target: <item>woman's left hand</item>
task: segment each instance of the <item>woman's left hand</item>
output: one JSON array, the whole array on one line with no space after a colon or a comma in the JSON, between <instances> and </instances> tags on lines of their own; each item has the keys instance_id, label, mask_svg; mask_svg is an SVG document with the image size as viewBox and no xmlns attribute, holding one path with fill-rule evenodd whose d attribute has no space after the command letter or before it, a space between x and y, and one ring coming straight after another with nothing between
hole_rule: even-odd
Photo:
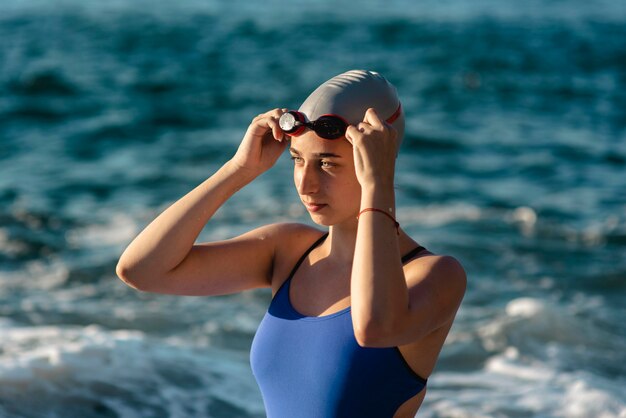
<instances>
[{"instance_id":1,"label":"woman's left hand","mask_svg":"<svg viewBox=\"0 0 626 418\"><path fill-rule=\"evenodd\" d=\"M393 126L381 119L373 108L369 108L366 112L363 121L356 126L351 125L347 128L345 137L352 145L356 175L361 187L380 185L393 187L395 164L398 148L397 131Z\"/></svg>"}]
</instances>

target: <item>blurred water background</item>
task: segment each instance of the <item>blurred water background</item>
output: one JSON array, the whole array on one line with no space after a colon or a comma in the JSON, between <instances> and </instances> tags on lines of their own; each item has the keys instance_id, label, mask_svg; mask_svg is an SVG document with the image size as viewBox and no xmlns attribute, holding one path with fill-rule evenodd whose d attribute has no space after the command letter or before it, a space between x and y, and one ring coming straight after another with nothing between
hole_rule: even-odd
<instances>
[{"instance_id":1,"label":"blurred water background","mask_svg":"<svg viewBox=\"0 0 626 418\"><path fill-rule=\"evenodd\" d=\"M626 417L626 5L623 1L406 0L370 1L319 0L314 2L186 0L181 1L3 0L0 4L0 417L264 417L262 399L251 374L248 357L251 339L270 299L269 290L212 298L174 297L138 293L115 278L115 264L124 247L159 213L205 179L233 154L252 116L274 107L295 107L322 81L351 68L379 70L398 87L407 117L407 134L397 166L398 219L406 231L431 250L456 256L468 270L469 289L418 415L425 418L540 417L597 418ZM291 220L310 222L293 189L290 162L285 155L274 168L230 200L201 234L200 241L233 236L261 224Z\"/></svg>"}]
</instances>

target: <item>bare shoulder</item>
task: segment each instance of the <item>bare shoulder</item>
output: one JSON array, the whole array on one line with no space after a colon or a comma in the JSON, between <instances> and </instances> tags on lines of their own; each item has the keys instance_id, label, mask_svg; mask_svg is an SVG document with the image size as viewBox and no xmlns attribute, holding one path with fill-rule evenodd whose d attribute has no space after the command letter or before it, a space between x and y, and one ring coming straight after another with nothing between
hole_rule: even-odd
<instances>
[{"instance_id":1,"label":"bare shoulder","mask_svg":"<svg viewBox=\"0 0 626 418\"><path fill-rule=\"evenodd\" d=\"M276 258L292 252L302 245L308 248L313 242L321 237L325 232L304 224L296 223L274 223L259 228L253 231L257 238L261 240L270 240L274 250Z\"/></svg>"},{"instance_id":2,"label":"bare shoulder","mask_svg":"<svg viewBox=\"0 0 626 418\"><path fill-rule=\"evenodd\" d=\"M323 236L326 232L304 224L294 223L278 223L270 225L268 231L271 235L274 246L273 268L272 279L272 289L277 290L280 286L299 259L313 243Z\"/></svg>"},{"instance_id":3,"label":"bare shoulder","mask_svg":"<svg viewBox=\"0 0 626 418\"><path fill-rule=\"evenodd\" d=\"M305 224L293 223L275 223L261 226L247 232L237 237L231 239L232 241L249 240L264 242L264 245L271 249L274 253L278 255L291 247L297 242L308 239L310 237L319 237L325 233ZM203 245L211 245L209 242Z\"/></svg>"},{"instance_id":4,"label":"bare shoulder","mask_svg":"<svg viewBox=\"0 0 626 418\"><path fill-rule=\"evenodd\" d=\"M424 252L425 255L418 257L405 265L405 275L412 303L416 303L428 305L433 309L433 313L438 312L441 316L438 321L441 325L448 319L452 319L465 294L467 285L467 275L461 263L451 255L440 255Z\"/></svg>"},{"instance_id":5,"label":"bare shoulder","mask_svg":"<svg viewBox=\"0 0 626 418\"><path fill-rule=\"evenodd\" d=\"M297 241L311 237L321 237L325 232L305 224L285 222L286 223L277 223L268 225L267 227L277 239L291 241Z\"/></svg>"},{"instance_id":6,"label":"bare shoulder","mask_svg":"<svg viewBox=\"0 0 626 418\"><path fill-rule=\"evenodd\" d=\"M439 282L447 287L451 286L460 290L464 293L467 282L467 278L465 270L462 265L455 257L448 255L439 255L424 251L423 255L413 260L406 264L405 272L408 284L427 280Z\"/></svg>"}]
</instances>

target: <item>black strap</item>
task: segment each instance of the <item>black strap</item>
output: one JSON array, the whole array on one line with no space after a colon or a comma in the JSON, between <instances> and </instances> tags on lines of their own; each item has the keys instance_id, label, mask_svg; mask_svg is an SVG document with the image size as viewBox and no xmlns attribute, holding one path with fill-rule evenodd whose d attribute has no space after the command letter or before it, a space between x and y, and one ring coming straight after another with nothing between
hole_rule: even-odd
<instances>
[{"instance_id":1,"label":"black strap","mask_svg":"<svg viewBox=\"0 0 626 418\"><path fill-rule=\"evenodd\" d=\"M402 257L401 262L404 264L420 252L426 249L422 246L418 246Z\"/></svg>"},{"instance_id":2,"label":"black strap","mask_svg":"<svg viewBox=\"0 0 626 418\"><path fill-rule=\"evenodd\" d=\"M323 235L317 240L308 248L297 262L288 276L287 280L291 278L295 273L302 263L313 249L323 242L328 235L328 232ZM418 246L403 256L401 260L403 264L425 249L423 246Z\"/></svg>"},{"instance_id":3,"label":"black strap","mask_svg":"<svg viewBox=\"0 0 626 418\"><path fill-rule=\"evenodd\" d=\"M288 281L293 276L301 264L312 250L318 246L328 235L328 232L323 235L310 246L301 257L295 265L291 272L290 273L287 279Z\"/></svg>"}]
</instances>

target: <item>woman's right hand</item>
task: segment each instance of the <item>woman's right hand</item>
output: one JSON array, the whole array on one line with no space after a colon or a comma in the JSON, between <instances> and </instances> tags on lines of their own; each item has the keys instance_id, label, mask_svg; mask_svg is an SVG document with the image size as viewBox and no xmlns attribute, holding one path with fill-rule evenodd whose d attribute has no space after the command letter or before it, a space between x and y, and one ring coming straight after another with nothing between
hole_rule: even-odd
<instances>
[{"instance_id":1,"label":"woman's right hand","mask_svg":"<svg viewBox=\"0 0 626 418\"><path fill-rule=\"evenodd\" d=\"M249 126L239 147L231 162L235 164L237 168L245 170L255 176L259 175L273 166L287 146L287 142L288 136L283 132L278 123L280 116L288 110L286 109L275 109L259 115L254 118Z\"/></svg>"}]
</instances>

